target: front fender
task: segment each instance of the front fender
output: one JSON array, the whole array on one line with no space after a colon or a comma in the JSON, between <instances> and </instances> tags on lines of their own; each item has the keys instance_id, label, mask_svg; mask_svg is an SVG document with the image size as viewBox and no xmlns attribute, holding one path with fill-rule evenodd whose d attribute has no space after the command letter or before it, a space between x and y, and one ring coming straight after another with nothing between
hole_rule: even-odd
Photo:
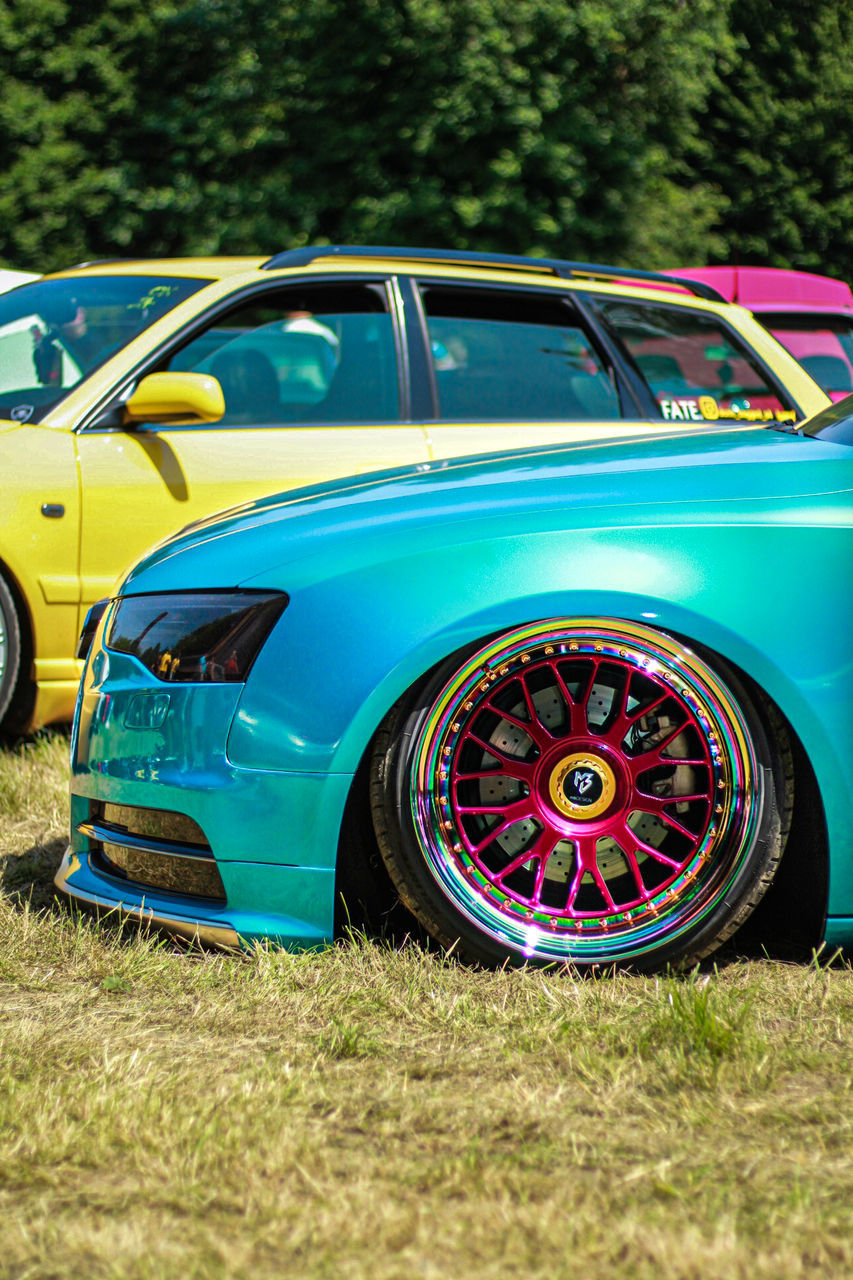
<instances>
[{"instance_id":1,"label":"front fender","mask_svg":"<svg viewBox=\"0 0 853 1280\"><path fill-rule=\"evenodd\" d=\"M853 784L853 665L848 650L853 621L850 593L851 550L848 529L829 526L781 526L772 521L751 525L644 525L537 533L448 545L447 555L410 554L375 562L298 587L245 685L227 742L233 763L257 769L354 774L376 728L393 703L435 665L460 648L474 646L497 631L553 616L604 616L646 623L705 647L740 668L774 700L798 734L815 770L824 803L833 862L831 911L839 901L853 903L853 837L847 815ZM257 578L252 585L288 587L288 583Z\"/></svg>"}]
</instances>

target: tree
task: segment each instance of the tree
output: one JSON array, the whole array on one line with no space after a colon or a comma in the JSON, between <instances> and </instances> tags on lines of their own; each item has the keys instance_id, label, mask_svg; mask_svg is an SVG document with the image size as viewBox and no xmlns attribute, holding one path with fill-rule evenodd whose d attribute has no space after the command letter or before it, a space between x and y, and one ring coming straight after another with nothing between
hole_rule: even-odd
<instances>
[{"instance_id":1,"label":"tree","mask_svg":"<svg viewBox=\"0 0 853 1280\"><path fill-rule=\"evenodd\" d=\"M853 10L841 0L741 0L730 10L735 49L721 58L722 91L710 97L701 122L707 145L694 166L698 178L723 187L731 202L716 228L722 240L714 255L720 260L822 271L853 278L853 156L849 145L853 127Z\"/></svg>"},{"instance_id":2,"label":"tree","mask_svg":"<svg viewBox=\"0 0 853 1280\"><path fill-rule=\"evenodd\" d=\"M95 14L83 0L0 0L0 41L4 62L0 91L0 256L17 265L43 269L83 257L236 251L265 252L317 240L436 244L664 265L702 255L711 225L726 213L720 182L693 174L687 160L698 148L697 118L714 83L714 58L727 48L726 4L691 0L443 0L286 0L274 7L255 0L157 0L144 10L136 0L106 0Z\"/></svg>"}]
</instances>

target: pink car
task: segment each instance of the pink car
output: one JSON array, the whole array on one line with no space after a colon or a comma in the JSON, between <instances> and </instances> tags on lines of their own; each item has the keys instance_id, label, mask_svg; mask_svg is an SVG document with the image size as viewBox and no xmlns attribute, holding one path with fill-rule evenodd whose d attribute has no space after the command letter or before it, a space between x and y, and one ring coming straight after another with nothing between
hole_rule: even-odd
<instances>
[{"instance_id":1,"label":"pink car","mask_svg":"<svg viewBox=\"0 0 853 1280\"><path fill-rule=\"evenodd\" d=\"M853 294L846 283L816 274L774 268L717 266L674 270L668 273L711 285L727 300L748 308L798 360L814 380L836 401L853 392Z\"/></svg>"}]
</instances>

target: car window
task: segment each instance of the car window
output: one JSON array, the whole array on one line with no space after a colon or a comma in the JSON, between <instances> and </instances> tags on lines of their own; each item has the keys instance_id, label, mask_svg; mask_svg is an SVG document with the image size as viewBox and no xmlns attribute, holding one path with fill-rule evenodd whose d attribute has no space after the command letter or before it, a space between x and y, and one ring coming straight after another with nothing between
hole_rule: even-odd
<instances>
[{"instance_id":1,"label":"car window","mask_svg":"<svg viewBox=\"0 0 853 1280\"><path fill-rule=\"evenodd\" d=\"M0 296L0 416L19 421L38 421L77 383L172 308L209 282L202 279L185 279L148 276L79 276L40 280Z\"/></svg>"},{"instance_id":2,"label":"car window","mask_svg":"<svg viewBox=\"0 0 853 1280\"><path fill-rule=\"evenodd\" d=\"M762 313L758 317L784 347L792 353L814 380L829 394L837 398L853 392L853 316L834 316L786 313Z\"/></svg>"},{"instance_id":3,"label":"car window","mask_svg":"<svg viewBox=\"0 0 853 1280\"><path fill-rule=\"evenodd\" d=\"M290 288L268 293L222 315L173 355L164 368L213 374L224 392L226 411L220 425L239 426L296 423L360 423L398 421L400 416L399 381L393 328L382 285L315 285Z\"/></svg>"},{"instance_id":4,"label":"car window","mask_svg":"<svg viewBox=\"0 0 853 1280\"><path fill-rule=\"evenodd\" d=\"M790 399L774 384L750 351L727 326L709 313L687 308L613 299L589 300L648 386L663 419L688 422L732 419L744 421L795 421L798 415Z\"/></svg>"},{"instance_id":5,"label":"car window","mask_svg":"<svg viewBox=\"0 0 853 1280\"><path fill-rule=\"evenodd\" d=\"M441 418L448 419L535 420L587 420L620 418L620 399L611 375L570 305L561 299L517 291L481 290L428 285L421 288Z\"/></svg>"}]
</instances>

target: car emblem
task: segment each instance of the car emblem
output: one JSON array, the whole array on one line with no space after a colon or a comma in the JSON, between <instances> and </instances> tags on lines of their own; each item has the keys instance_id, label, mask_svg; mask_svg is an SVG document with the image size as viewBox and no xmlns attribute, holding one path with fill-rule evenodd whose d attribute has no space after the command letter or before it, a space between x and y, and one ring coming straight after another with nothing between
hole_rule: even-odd
<instances>
[{"instance_id":1,"label":"car emblem","mask_svg":"<svg viewBox=\"0 0 853 1280\"><path fill-rule=\"evenodd\" d=\"M34 405L21 404L14 407L11 411L10 418L15 421L23 423L27 421L32 415L34 411Z\"/></svg>"}]
</instances>

